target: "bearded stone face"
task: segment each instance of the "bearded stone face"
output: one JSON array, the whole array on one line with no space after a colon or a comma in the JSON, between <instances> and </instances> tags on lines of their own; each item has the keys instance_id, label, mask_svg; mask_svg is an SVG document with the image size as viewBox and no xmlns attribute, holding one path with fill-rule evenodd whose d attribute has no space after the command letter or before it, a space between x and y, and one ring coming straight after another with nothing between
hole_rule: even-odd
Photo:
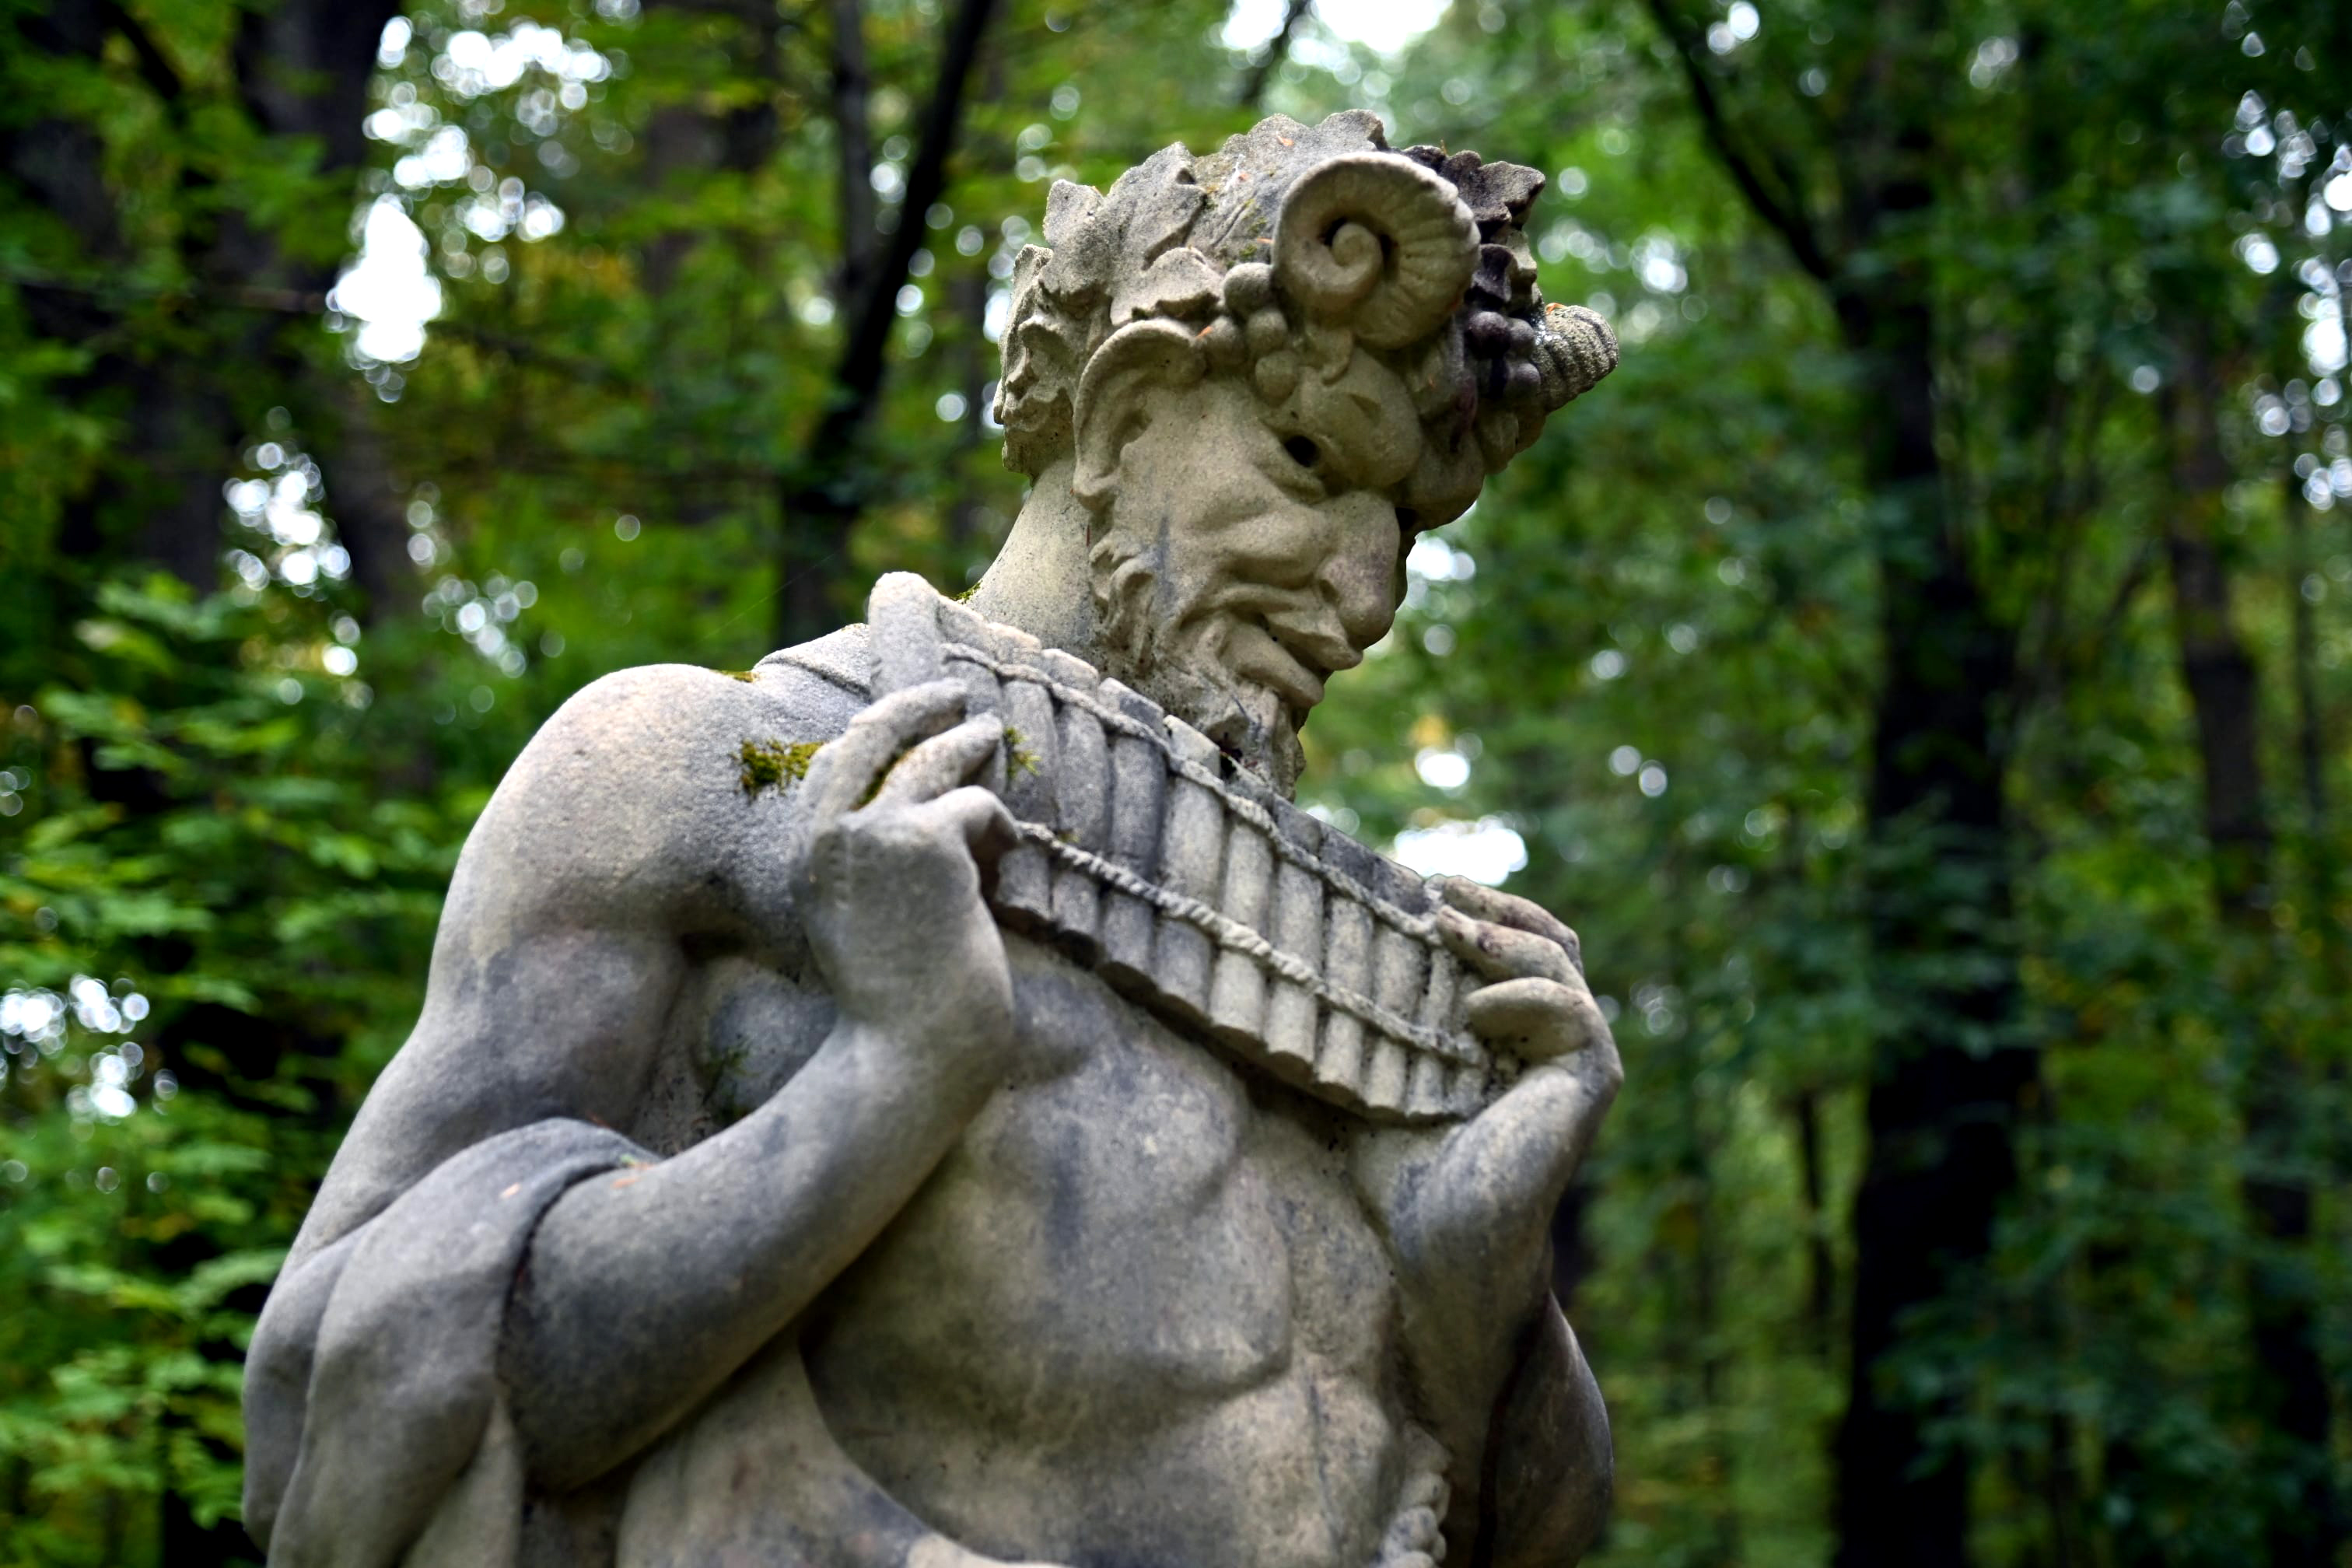
<instances>
[{"instance_id":1,"label":"bearded stone face","mask_svg":"<svg viewBox=\"0 0 2352 1568\"><path fill-rule=\"evenodd\" d=\"M1393 494L1417 459L1422 437L1408 405L1368 400L1352 414L1309 428L1295 409L1270 409L1239 378L1216 375L1187 384L1139 387L1130 434L1118 448L1115 476L1090 527L1088 556L1099 643L1111 673L1200 729L1288 794L1303 763L1297 732L1333 674L1356 666L1393 621L1402 552L1410 539Z\"/></svg>"},{"instance_id":2,"label":"bearded stone face","mask_svg":"<svg viewBox=\"0 0 2352 1568\"><path fill-rule=\"evenodd\" d=\"M1103 191L1059 183L1047 205L1045 247L1026 247L1016 263L997 405L1009 465L1037 482L1006 551L982 584L986 603L1056 647L1085 656L1198 728L1288 794L1303 763L1297 732L1335 672L1353 666L1390 626L1409 536L1462 514L1491 475L1535 438L1548 415L1597 383L1617 362L1614 336L1589 310L1543 302L1524 223L1543 180L1534 170L1433 148L1389 150L1377 116L1348 110L1310 128L1277 115L1198 160L1181 145L1164 149ZM1078 574L1077 531L1053 531L1081 515L1091 605L1045 590Z\"/></svg>"}]
</instances>

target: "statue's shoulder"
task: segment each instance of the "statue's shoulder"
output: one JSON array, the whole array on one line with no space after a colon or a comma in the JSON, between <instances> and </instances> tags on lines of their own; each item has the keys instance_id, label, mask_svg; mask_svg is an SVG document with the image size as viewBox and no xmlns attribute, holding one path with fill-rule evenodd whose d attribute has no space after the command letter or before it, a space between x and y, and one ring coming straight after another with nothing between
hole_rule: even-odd
<instances>
[{"instance_id":1,"label":"statue's shoulder","mask_svg":"<svg viewBox=\"0 0 2352 1568\"><path fill-rule=\"evenodd\" d=\"M787 786L816 746L839 734L867 700L857 666L866 642L862 625L769 658L751 670L725 670L682 664L643 666L607 674L580 689L547 721L509 770L469 837L456 891L462 905L478 889L499 905L516 898L541 908L575 909L590 889L645 888L647 878L696 876L740 833L762 830L793 796Z\"/></svg>"},{"instance_id":2,"label":"statue's shoulder","mask_svg":"<svg viewBox=\"0 0 2352 1568\"><path fill-rule=\"evenodd\" d=\"M679 663L634 667L604 675L578 690L543 726L515 767L527 784L541 769L569 774L581 766L624 769L642 787L706 771L696 764L715 752L740 760L746 742L755 750L821 742L838 734L867 701L871 664L865 627L861 624L767 657L751 670L729 670Z\"/></svg>"}]
</instances>

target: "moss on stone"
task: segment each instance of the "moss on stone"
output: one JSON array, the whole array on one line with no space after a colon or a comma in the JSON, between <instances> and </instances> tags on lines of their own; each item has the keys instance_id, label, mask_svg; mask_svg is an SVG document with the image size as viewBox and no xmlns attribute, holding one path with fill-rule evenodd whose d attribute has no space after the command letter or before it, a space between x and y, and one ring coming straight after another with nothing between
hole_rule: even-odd
<instances>
[{"instance_id":1,"label":"moss on stone","mask_svg":"<svg viewBox=\"0 0 2352 1568\"><path fill-rule=\"evenodd\" d=\"M755 798L764 789L782 790L787 784L803 779L813 758L824 742L801 742L789 744L774 739L764 742L747 740L742 742L739 753L741 766L740 784L747 796Z\"/></svg>"},{"instance_id":2,"label":"moss on stone","mask_svg":"<svg viewBox=\"0 0 2352 1568\"><path fill-rule=\"evenodd\" d=\"M1016 728L1007 725L1003 732L1006 750L1008 777L1015 778L1037 773L1042 766L1036 755L1024 748L1022 735Z\"/></svg>"}]
</instances>

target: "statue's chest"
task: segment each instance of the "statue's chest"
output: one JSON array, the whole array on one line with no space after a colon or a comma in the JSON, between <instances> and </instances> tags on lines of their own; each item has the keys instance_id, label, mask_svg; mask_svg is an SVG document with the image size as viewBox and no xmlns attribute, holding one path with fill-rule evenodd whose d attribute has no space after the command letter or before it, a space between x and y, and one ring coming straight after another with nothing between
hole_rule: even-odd
<instances>
[{"instance_id":1,"label":"statue's chest","mask_svg":"<svg viewBox=\"0 0 2352 1568\"><path fill-rule=\"evenodd\" d=\"M911 1336L890 1352L911 1369L943 1356L963 1378L1152 1384L1170 1394L1208 1394L1254 1385L1287 1365L1302 1343L1369 1363L1388 1317L1386 1263L1345 1174L1343 1152L1299 1121L1254 1100L1232 1068L1061 958L1016 938L1010 942L1020 1027L1043 1076L1001 1092L851 1279L840 1318L887 1337ZM957 1303L952 1326L939 1319L941 1301Z\"/></svg>"}]
</instances>

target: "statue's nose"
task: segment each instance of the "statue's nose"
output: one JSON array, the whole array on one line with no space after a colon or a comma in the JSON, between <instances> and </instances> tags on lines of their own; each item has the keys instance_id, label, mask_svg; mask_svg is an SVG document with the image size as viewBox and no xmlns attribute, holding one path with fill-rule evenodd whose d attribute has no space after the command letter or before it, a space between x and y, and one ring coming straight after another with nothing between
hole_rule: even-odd
<instances>
[{"instance_id":1,"label":"statue's nose","mask_svg":"<svg viewBox=\"0 0 2352 1568\"><path fill-rule=\"evenodd\" d=\"M1393 619L1392 580L1399 547L1398 528L1393 510L1375 496L1359 492L1340 504L1344 524L1335 547L1318 575L1318 586L1353 654L1370 647L1386 634ZM1359 661L1353 657L1327 668L1346 668Z\"/></svg>"}]
</instances>

